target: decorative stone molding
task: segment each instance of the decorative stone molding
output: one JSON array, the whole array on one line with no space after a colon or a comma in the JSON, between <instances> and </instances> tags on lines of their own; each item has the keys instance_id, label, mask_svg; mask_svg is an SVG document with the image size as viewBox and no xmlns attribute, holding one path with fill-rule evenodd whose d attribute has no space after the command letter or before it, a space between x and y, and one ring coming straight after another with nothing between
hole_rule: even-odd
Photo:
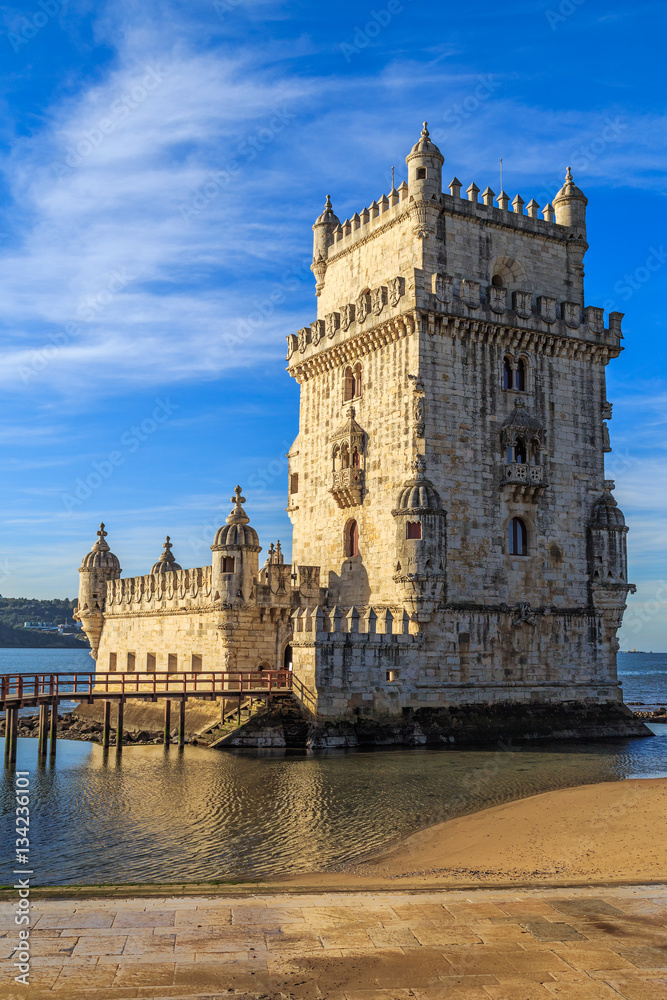
<instances>
[{"instance_id":1,"label":"decorative stone molding","mask_svg":"<svg viewBox=\"0 0 667 1000\"><path fill-rule=\"evenodd\" d=\"M537 301L537 305L540 317L545 323L550 324L555 323L557 319L556 311L557 299L547 296L538 296Z\"/></svg>"},{"instance_id":2,"label":"decorative stone molding","mask_svg":"<svg viewBox=\"0 0 667 1000\"><path fill-rule=\"evenodd\" d=\"M340 315L337 311L329 314L325 318L325 332L328 339L332 339L340 326Z\"/></svg>"},{"instance_id":3,"label":"decorative stone molding","mask_svg":"<svg viewBox=\"0 0 667 1000\"><path fill-rule=\"evenodd\" d=\"M371 308L374 315L378 316L382 311L387 301L387 289L384 285L371 290Z\"/></svg>"},{"instance_id":4,"label":"decorative stone molding","mask_svg":"<svg viewBox=\"0 0 667 1000\"><path fill-rule=\"evenodd\" d=\"M568 327L572 329L577 329L580 325L580 318L581 308L579 304L566 301L561 304L562 317Z\"/></svg>"},{"instance_id":5,"label":"decorative stone molding","mask_svg":"<svg viewBox=\"0 0 667 1000\"><path fill-rule=\"evenodd\" d=\"M398 306L400 299L405 294L405 279L400 275L388 280L388 290L389 304L393 307Z\"/></svg>"},{"instance_id":6,"label":"decorative stone molding","mask_svg":"<svg viewBox=\"0 0 667 1000\"><path fill-rule=\"evenodd\" d=\"M315 320L311 325L311 342L316 346L324 336L325 328L325 320Z\"/></svg>"},{"instance_id":7,"label":"decorative stone molding","mask_svg":"<svg viewBox=\"0 0 667 1000\"><path fill-rule=\"evenodd\" d=\"M492 311L498 314L501 314L506 311L506 302L507 292L505 288L492 285L488 287L487 294L490 307Z\"/></svg>"},{"instance_id":8,"label":"decorative stone molding","mask_svg":"<svg viewBox=\"0 0 667 1000\"><path fill-rule=\"evenodd\" d=\"M452 276L444 273L436 272L431 277L431 290L439 302L446 304L451 302L453 298L453 290L452 286L453 280Z\"/></svg>"},{"instance_id":9,"label":"decorative stone molding","mask_svg":"<svg viewBox=\"0 0 667 1000\"><path fill-rule=\"evenodd\" d=\"M464 304L470 309L477 310L480 306L480 283L467 278L463 278L460 283L460 297Z\"/></svg>"},{"instance_id":10,"label":"decorative stone molding","mask_svg":"<svg viewBox=\"0 0 667 1000\"><path fill-rule=\"evenodd\" d=\"M358 298L356 304L356 321L363 324L370 314L371 307L370 302L370 296L368 292L363 292Z\"/></svg>"},{"instance_id":11,"label":"decorative stone molding","mask_svg":"<svg viewBox=\"0 0 667 1000\"><path fill-rule=\"evenodd\" d=\"M512 293L512 306L517 315L527 320L532 314L532 295L529 291L517 290Z\"/></svg>"},{"instance_id":12,"label":"decorative stone molding","mask_svg":"<svg viewBox=\"0 0 667 1000\"><path fill-rule=\"evenodd\" d=\"M352 323L355 319L355 305L351 303L344 304L341 309L341 328L345 331L347 331Z\"/></svg>"}]
</instances>

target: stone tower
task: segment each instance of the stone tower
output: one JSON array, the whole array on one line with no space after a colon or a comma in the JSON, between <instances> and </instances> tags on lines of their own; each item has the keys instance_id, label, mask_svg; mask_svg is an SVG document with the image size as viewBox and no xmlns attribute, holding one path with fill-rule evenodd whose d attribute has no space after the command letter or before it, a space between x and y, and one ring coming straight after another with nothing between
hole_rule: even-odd
<instances>
[{"instance_id":1,"label":"stone tower","mask_svg":"<svg viewBox=\"0 0 667 1000\"><path fill-rule=\"evenodd\" d=\"M121 578L121 568L118 558L112 553L106 540L107 534L104 523L101 523L97 535L98 536L89 553L83 558L79 571L80 576L78 602L78 607L74 617L81 621L91 645L91 657L96 658L104 620L107 588L107 582Z\"/></svg>"},{"instance_id":2,"label":"stone tower","mask_svg":"<svg viewBox=\"0 0 667 1000\"><path fill-rule=\"evenodd\" d=\"M406 159L409 180L339 224L329 200L315 225L313 270L317 280L317 319L288 338L288 371L300 384L300 431L290 451L289 513L294 526L294 565L317 567L325 599L309 624L300 611L294 634L295 668L316 692L317 712L324 717L380 716L473 703L607 705L620 702L615 666L616 636L628 591L624 523L603 473L607 447L605 365L621 353L621 313L611 313L605 329L602 309L585 305L583 288L587 201L569 171L551 207L510 197L470 183L464 197L456 176L442 193L443 156L425 128Z\"/></svg>"}]
</instances>

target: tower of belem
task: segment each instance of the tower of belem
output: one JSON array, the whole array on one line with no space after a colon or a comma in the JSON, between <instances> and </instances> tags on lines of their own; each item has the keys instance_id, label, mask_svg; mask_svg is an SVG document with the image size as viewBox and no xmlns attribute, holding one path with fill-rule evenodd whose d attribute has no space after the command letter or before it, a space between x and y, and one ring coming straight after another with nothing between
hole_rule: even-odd
<instances>
[{"instance_id":1,"label":"tower of belem","mask_svg":"<svg viewBox=\"0 0 667 1000\"><path fill-rule=\"evenodd\" d=\"M407 158L408 180L341 224L329 200L313 227L317 319L288 337L288 372L300 385L299 433L289 452L288 511L293 527L293 563L272 545L265 565L259 570L260 545L237 488L234 510L212 541L212 565L186 571L174 564L170 546L149 575L124 581L102 535L81 567L80 615L101 669L202 670L280 668L291 658L304 716L331 732L399 724L414 735L421 719L448 718L459 712L550 710L619 714L622 698L616 675L617 636L628 593L625 522L603 472L611 407L606 398L604 366L621 352L621 313L611 313L605 329L602 308L584 305L587 200L567 169L564 186L545 207L471 184L464 191L456 176L442 193L443 156L425 128Z\"/></svg>"}]
</instances>

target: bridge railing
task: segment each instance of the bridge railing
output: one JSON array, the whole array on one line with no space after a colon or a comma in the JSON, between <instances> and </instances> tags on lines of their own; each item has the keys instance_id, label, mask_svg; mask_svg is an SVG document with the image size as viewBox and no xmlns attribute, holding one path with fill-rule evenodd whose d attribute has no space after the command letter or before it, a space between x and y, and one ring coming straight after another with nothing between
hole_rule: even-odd
<instances>
[{"instance_id":1,"label":"bridge railing","mask_svg":"<svg viewBox=\"0 0 667 1000\"><path fill-rule=\"evenodd\" d=\"M292 676L289 670L270 671L174 672L102 672L43 674L0 674L0 709L8 702L35 700L48 697L102 697L106 694L120 697L128 694L155 695L233 695L253 691L272 693L273 691L291 689Z\"/></svg>"}]
</instances>

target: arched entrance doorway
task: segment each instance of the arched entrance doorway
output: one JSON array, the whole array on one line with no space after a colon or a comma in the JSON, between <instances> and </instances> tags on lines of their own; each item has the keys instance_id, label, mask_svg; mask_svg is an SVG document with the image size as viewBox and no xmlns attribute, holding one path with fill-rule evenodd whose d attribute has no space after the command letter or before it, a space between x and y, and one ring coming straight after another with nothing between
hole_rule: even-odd
<instances>
[{"instance_id":1,"label":"arched entrance doorway","mask_svg":"<svg viewBox=\"0 0 667 1000\"><path fill-rule=\"evenodd\" d=\"M288 670L292 670L292 647L289 643L285 648L284 652L283 669Z\"/></svg>"}]
</instances>

